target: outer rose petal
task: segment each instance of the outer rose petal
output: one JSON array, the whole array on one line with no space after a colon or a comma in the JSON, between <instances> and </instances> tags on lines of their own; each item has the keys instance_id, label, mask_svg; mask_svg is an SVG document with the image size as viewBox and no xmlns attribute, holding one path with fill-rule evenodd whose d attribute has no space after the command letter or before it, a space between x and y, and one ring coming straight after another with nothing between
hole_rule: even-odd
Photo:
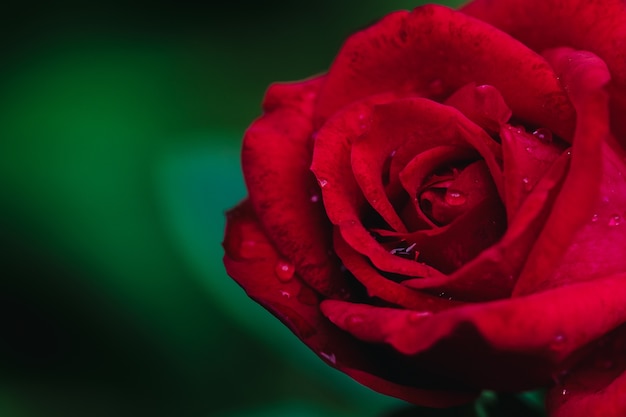
<instances>
[{"instance_id":1,"label":"outer rose petal","mask_svg":"<svg viewBox=\"0 0 626 417\"><path fill-rule=\"evenodd\" d=\"M622 0L605 0L601 1L581 0L476 0L463 7L463 12L486 22L510 34L538 52L554 47L567 46L592 52L606 62L614 82L610 88L611 95L612 125L614 132L622 139L626 133L626 124L622 116L626 110L626 3Z\"/></svg>"},{"instance_id":2,"label":"outer rose petal","mask_svg":"<svg viewBox=\"0 0 626 417\"><path fill-rule=\"evenodd\" d=\"M224 240L225 255L224 260L227 271L247 293L252 298L262 305L283 322L310 348L330 365L349 375L359 382L375 390L404 400L431 407L445 407L470 402L477 395L470 390L457 391L451 390L444 391L420 388L403 384L398 379L411 379L402 375L404 366L394 358L385 359L377 347L365 346L337 328L321 315L318 304L319 300L317 294L306 285L297 274L287 279L278 277L276 267L280 261L280 257L263 232L251 206L247 201L229 212L226 232ZM415 381L424 384L428 374L423 377L412 375Z\"/></svg>"},{"instance_id":3,"label":"outer rose petal","mask_svg":"<svg viewBox=\"0 0 626 417\"><path fill-rule=\"evenodd\" d=\"M551 53L551 61L564 80L578 114L570 170L544 229L539 237L515 288L514 295L526 294L557 286L618 272L626 269L626 261L612 239L622 242L626 237L624 228L602 229L593 224L594 214L604 216L603 223L610 224L611 218L619 224L623 213L622 203L626 201L626 181L622 177L626 172L625 162L616 156L610 146L613 142L609 128L608 96L603 88L610 78L607 69L601 60L591 53L574 51L570 49L561 49ZM581 259L563 257L572 252ZM600 245L600 251L593 250L594 245ZM607 188L611 188L611 194L604 194ZM593 249L592 255L584 249Z\"/></svg>"},{"instance_id":4,"label":"outer rose petal","mask_svg":"<svg viewBox=\"0 0 626 417\"><path fill-rule=\"evenodd\" d=\"M441 6L429 5L417 8L412 13L400 12L390 14L374 25L353 35L343 46L331 68L321 91L316 109L316 123L319 125L344 105L367 96L387 91L410 91L429 97L444 96L471 82L492 85L500 91L515 115L531 123L548 128L564 138L571 138L574 124L574 114L565 93L545 60L514 39L490 25Z\"/></svg>"},{"instance_id":5,"label":"outer rose petal","mask_svg":"<svg viewBox=\"0 0 626 417\"><path fill-rule=\"evenodd\" d=\"M264 103L265 114L250 126L244 138L242 154L242 166L251 202L264 228L282 255L295 265L298 272L308 284L320 292L331 296L338 293L344 285L341 275L337 273L328 256L330 245L330 227L321 204L313 202L311 197L319 193L315 179L309 169L311 158L310 138L312 106L322 77L303 82L291 84L276 84L268 90Z\"/></svg>"},{"instance_id":6,"label":"outer rose petal","mask_svg":"<svg viewBox=\"0 0 626 417\"><path fill-rule=\"evenodd\" d=\"M622 326L615 331L601 339L581 362L572 369L567 370L560 382L549 391L547 401L548 412L551 417L586 417L590 416L619 417L626 415L626 397L624 393L626 389L626 358L623 353L626 346L626 327Z\"/></svg>"},{"instance_id":7,"label":"outer rose petal","mask_svg":"<svg viewBox=\"0 0 626 417\"><path fill-rule=\"evenodd\" d=\"M574 284L523 297L464 306L448 310L429 316L416 316L414 312L332 300L322 301L322 312L336 325L362 340L372 343L386 343L402 354L425 360L442 375L446 375L476 387L501 390L516 390L532 388L547 383L558 366L579 348L597 339L626 321L626 273L593 281Z\"/></svg>"}]
</instances>

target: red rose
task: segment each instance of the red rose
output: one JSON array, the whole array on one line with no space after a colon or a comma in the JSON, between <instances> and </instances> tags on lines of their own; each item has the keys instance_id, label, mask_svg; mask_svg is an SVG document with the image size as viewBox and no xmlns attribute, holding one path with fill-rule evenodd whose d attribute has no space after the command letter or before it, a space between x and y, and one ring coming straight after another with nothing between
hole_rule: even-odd
<instances>
[{"instance_id":1,"label":"red rose","mask_svg":"<svg viewBox=\"0 0 626 417\"><path fill-rule=\"evenodd\" d=\"M547 403L550 416L626 416L626 254L626 152L626 4L623 0L478 0L457 11L433 5L391 14L347 40L327 74L303 82L271 85L263 102L264 114L249 127L244 139L242 163L250 198L229 212L224 245L226 270L250 295L284 322L305 343L331 365L377 391L425 406L449 406L470 401L483 389L510 391L549 387Z\"/></svg>"}]
</instances>

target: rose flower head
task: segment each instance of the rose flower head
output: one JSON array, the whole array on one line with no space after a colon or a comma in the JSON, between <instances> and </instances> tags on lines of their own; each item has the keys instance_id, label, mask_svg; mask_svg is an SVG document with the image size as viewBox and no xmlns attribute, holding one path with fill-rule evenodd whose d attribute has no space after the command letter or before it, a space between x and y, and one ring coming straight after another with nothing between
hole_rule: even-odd
<instances>
[{"instance_id":1,"label":"rose flower head","mask_svg":"<svg viewBox=\"0 0 626 417\"><path fill-rule=\"evenodd\" d=\"M265 95L262 116L250 125L243 140L242 165L249 197L227 214L224 261L228 274L255 300L281 320L326 363L376 391L423 406L444 407L471 402L484 389L506 393L546 387L548 415L561 417L626 417L626 77L626 2L622 0L477 0L456 11L436 4L393 13L347 39L327 73L300 82L272 84Z\"/></svg>"}]
</instances>

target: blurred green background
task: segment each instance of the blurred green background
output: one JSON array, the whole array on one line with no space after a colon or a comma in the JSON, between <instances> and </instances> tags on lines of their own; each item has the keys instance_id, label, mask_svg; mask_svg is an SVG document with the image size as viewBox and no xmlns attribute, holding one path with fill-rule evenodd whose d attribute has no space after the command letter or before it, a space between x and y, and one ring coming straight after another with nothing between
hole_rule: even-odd
<instances>
[{"instance_id":1,"label":"blurred green background","mask_svg":"<svg viewBox=\"0 0 626 417\"><path fill-rule=\"evenodd\" d=\"M406 404L374 393L327 367L272 317L251 301L225 274L221 263L224 211L246 196L239 164L239 149L244 128L258 115L265 87L271 82L301 79L326 70L345 36L390 11L415 7L415 1L393 0L291 2L285 0L208 4L94 0L81 2L7 2L2 8L0 87L0 229L3 263L0 296L0 416L313 416L462 415L474 415L475 406L451 413L409 410Z\"/></svg>"}]
</instances>

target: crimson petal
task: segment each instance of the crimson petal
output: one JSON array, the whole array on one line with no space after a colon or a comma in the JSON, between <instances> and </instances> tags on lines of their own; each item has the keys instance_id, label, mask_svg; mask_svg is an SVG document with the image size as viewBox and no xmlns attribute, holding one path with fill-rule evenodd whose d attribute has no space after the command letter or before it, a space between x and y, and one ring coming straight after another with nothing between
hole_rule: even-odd
<instances>
[{"instance_id":1,"label":"crimson petal","mask_svg":"<svg viewBox=\"0 0 626 417\"><path fill-rule=\"evenodd\" d=\"M413 386L397 381L398 375L393 372L402 368L402 364L397 363L397 359L384 359L375 347L365 345L335 327L320 313L318 295L302 281L296 272L288 279L275 268L281 264L281 258L264 233L260 224L250 203L246 201L229 212L227 216L227 226L224 241L225 254L224 261L228 273L246 292L250 297L266 308L289 327L305 344L330 365L349 375L359 382L375 390L404 400L431 407L443 407L461 404L471 401L477 393L467 389L461 390L449 390L427 389Z\"/></svg>"},{"instance_id":2,"label":"crimson petal","mask_svg":"<svg viewBox=\"0 0 626 417\"><path fill-rule=\"evenodd\" d=\"M365 200L350 168L350 155L352 144L363 132L363 121L369 119L374 104L386 102L395 98L394 94L370 98L350 105L340 111L325 123L317 134L311 169L322 186L323 199L327 214L331 222L340 228L341 234L349 245L360 253L366 254L377 267L384 271L410 276L429 276L438 275L437 271L425 265L408 260L398 258L386 252L361 223L361 208Z\"/></svg>"},{"instance_id":3,"label":"crimson petal","mask_svg":"<svg viewBox=\"0 0 626 417\"><path fill-rule=\"evenodd\" d=\"M370 297L376 297L381 299L386 302L409 309L431 311L439 311L459 305L459 303L442 298L433 296L415 291L405 286L399 284L381 275L369 264L364 256L357 252L348 245L339 233L336 232L334 241L336 253L343 262L345 267L364 285L367 290Z\"/></svg>"},{"instance_id":4,"label":"crimson petal","mask_svg":"<svg viewBox=\"0 0 626 417\"><path fill-rule=\"evenodd\" d=\"M598 341L584 359L574 367L565 371L554 386L550 389L546 400L548 412L551 417L585 417L589 416L620 417L626 415L626 398L624 394L626 387L626 359L623 352L626 347L626 328L622 326L615 331Z\"/></svg>"},{"instance_id":5,"label":"crimson petal","mask_svg":"<svg viewBox=\"0 0 626 417\"><path fill-rule=\"evenodd\" d=\"M343 106L364 97L386 91L411 92L433 98L433 87L448 94L471 82L491 85L499 90L515 115L532 124L545 127L565 138L571 138L575 119L573 109L551 68L544 59L513 38L488 24L442 6L426 5L415 9L412 13L398 12L390 14L374 25L351 36L343 46L331 68L320 94L316 111L316 124L319 125Z\"/></svg>"},{"instance_id":6,"label":"crimson petal","mask_svg":"<svg viewBox=\"0 0 626 417\"><path fill-rule=\"evenodd\" d=\"M610 87L611 97L612 129L622 139L626 133L626 125L623 120L623 115L626 110L626 57L624 52L626 48L626 4L621 0L590 1L586 0L510 0L505 2L492 0L476 0L463 7L463 12L486 22L510 34L538 52L555 47L568 46L576 49L589 51L600 57L607 65L614 81Z\"/></svg>"},{"instance_id":7,"label":"crimson petal","mask_svg":"<svg viewBox=\"0 0 626 417\"><path fill-rule=\"evenodd\" d=\"M330 247L329 225L322 206L314 202L311 197L319 192L315 179L309 169L311 157L310 139L311 131L310 119L314 100L323 78L317 78L305 82L289 84L276 84L268 90L264 103L265 114L253 123L245 134L242 153L242 165L250 200L265 230L282 255L295 265L303 279L319 292L332 296L344 286L341 275L336 273L336 266L331 263L327 254Z\"/></svg>"},{"instance_id":8,"label":"crimson petal","mask_svg":"<svg viewBox=\"0 0 626 417\"><path fill-rule=\"evenodd\" d=\"M454 92L445 102L445 104L456 108L472 121L490 133L498 133L501 126L507 122L512 116L512 112L505 102L503 97L495 87L488 85L482 85L478 86L474 83L471 83Z\"/></svg>"},{"instance_id":9,"label":"crimson petal","mask_svg":"<svg viewBox=\"0 0 626 417\"><path fill-rule=\"evenodd\" d=\"M578 283L518 298L468 305L443 311L432 315L420 315L408 310L393 309L333 300L322 301L321 311L337 326L361 340L371 343L385 343L404 355L426 358L443 375L452 374L462 382L478 387L505 390L528 389L548 382L554 370L580 348L604 335L626 321L626 274L619 274L591 282Z\"/></svg>"},{"instance_id":10,"label":"crimson petal","mask_svg":"<svg viewBox=\"0 0 626 417\"><path fill-rule=\"evenodd\" d=\"M482 252L478 257L471 261L449 276L411 280L404 281L403 284L415 288L425 288L436 289L461 299L475 301L492 300L510 296L512 287L524 265L525 261L545 223L550 209L560 190L568 169L570 156L565 152L555 162L546 174L535 187L526 199L500 241Z\"/></svg>"},{"instance_id":11,"label":"crimson petal","mask_svg":"<svg viewBox=\"0 0 626 417\"><path fill-rule=\"evenodd\" d=\"M509 125L503 125L500 132L500 137L502 142L504 162L503 167L505 182L505 206L507 210L507 218L511 221L518 212L525 198L558 157L565 150L558 143L546 140L546 136L550 135L549 131L543 130L538 130L536 135L529 134L522 128L515 128Z\"/></svg>"},{"instance_id":12,"label":"crimson petal","mask_svg":"<svg viewBox=\"0 0 626 417\"><path fill-rule=\"evenodd\" d=\"M610 145L613 141L609 127L608 95L603 88L610 79L606 66L598 57L588 52L574 51L568 48L561 48L550 53L550 59L564 81L578 114L570 169L562 189L552 208L552 212L528 259L527 263L516 285L514 295L526 294L571 282L588 279L626 269L626 261L614 241L620 242L626 239L626 231L616 227L609 237L604 233L613 229L599 229L593 222L594 214L622 217L621 211L626 198L626 181L621 177L626 171L623 160L616 156ZM601 248L593 259L584 249L595 250L596 244ZM602 218L602 222L610 223L611 219Z\"/></svg>"}]
</instances>

